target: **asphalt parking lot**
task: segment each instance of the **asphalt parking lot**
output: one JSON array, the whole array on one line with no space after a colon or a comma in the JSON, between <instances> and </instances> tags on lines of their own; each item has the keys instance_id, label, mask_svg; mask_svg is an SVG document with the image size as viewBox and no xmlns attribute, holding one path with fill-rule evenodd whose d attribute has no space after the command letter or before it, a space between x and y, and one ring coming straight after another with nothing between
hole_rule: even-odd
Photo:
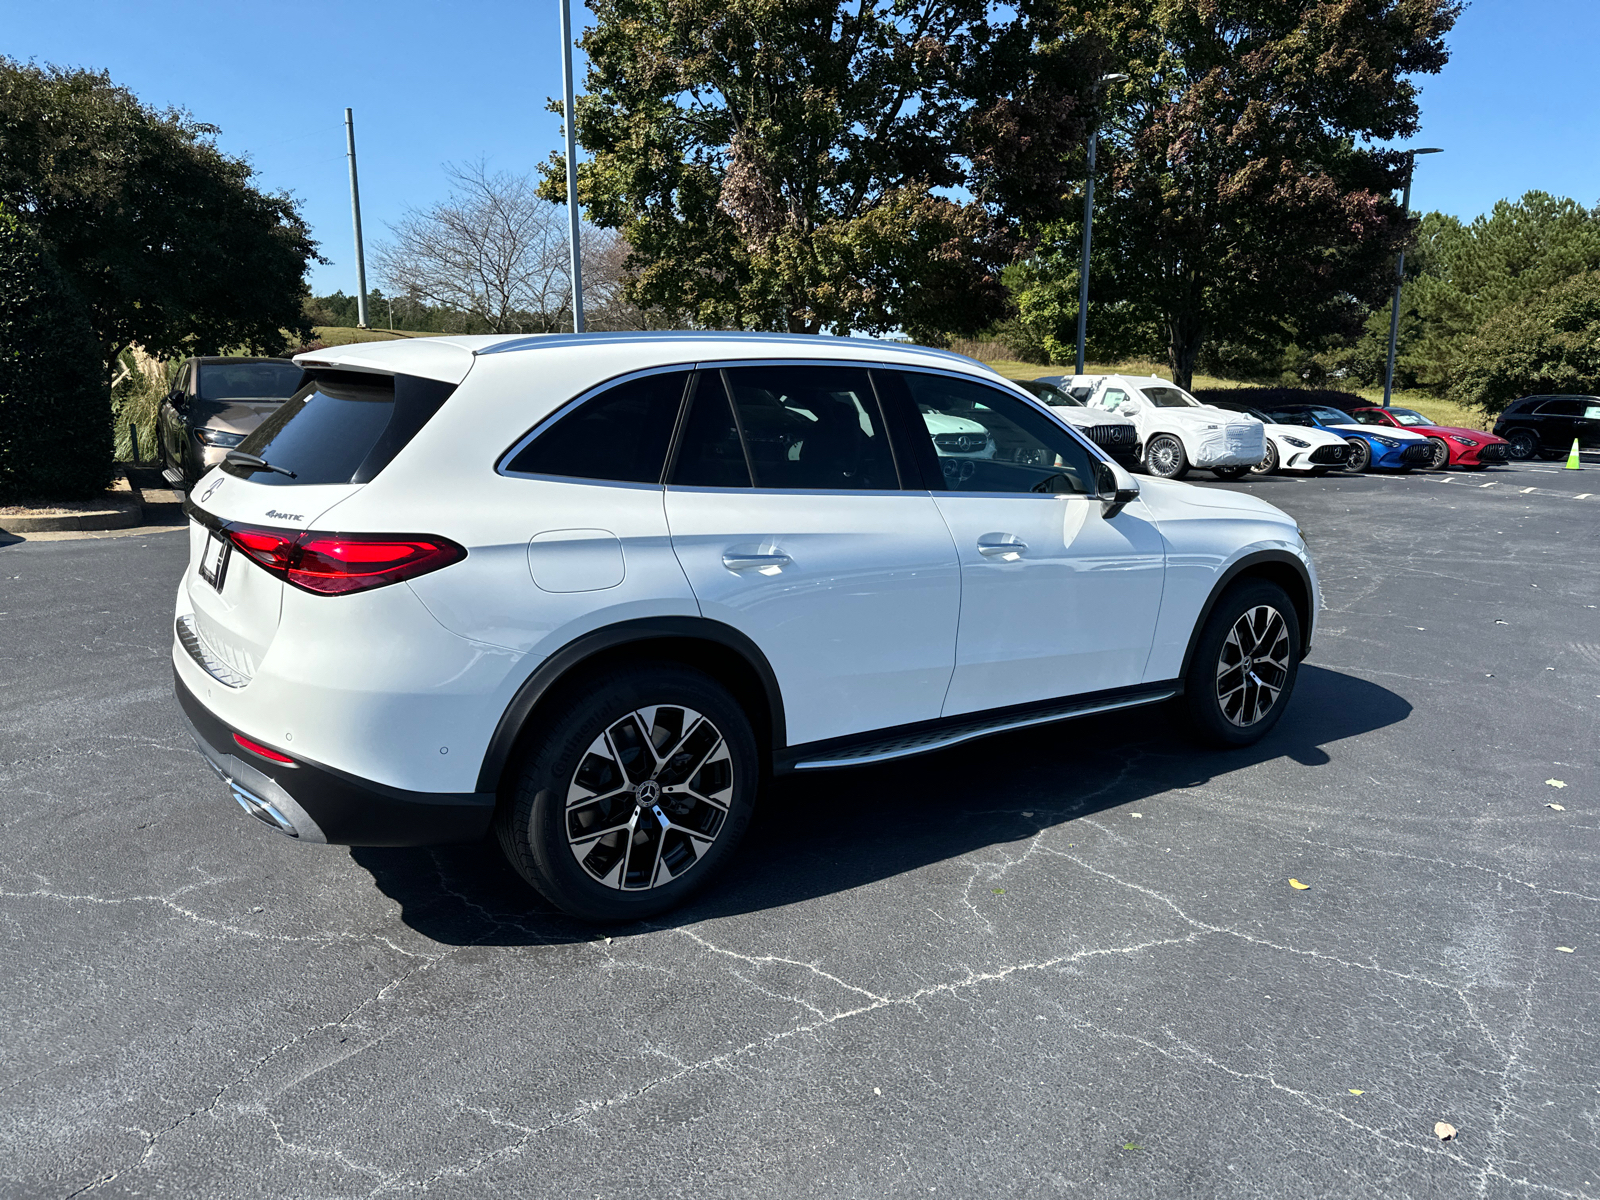
<instances>
[{"instance_id":1,"label":"asphalt parking lot","mask_svg":"<svg viewBox=\"0 0 1600 1200\"><path fill-rule=\"evenodd\" d=\"M0 547L0 905L5 949L0 981L0 1193L9 1196L675 1196L1600 1197L1600 471L1543 464L1468 473L1241 482L1299 518L1317 557L1327 609L1287 718L1261 746L1225 755L1191 751L1159 709L1011 735L910 762L780 783L721 890L653 925L594 930L533 903L491 846L409 851L300 847L243 816L191 747L170 694L170 606L186 547L178 532Z\"/></svg>"}]
</instances>

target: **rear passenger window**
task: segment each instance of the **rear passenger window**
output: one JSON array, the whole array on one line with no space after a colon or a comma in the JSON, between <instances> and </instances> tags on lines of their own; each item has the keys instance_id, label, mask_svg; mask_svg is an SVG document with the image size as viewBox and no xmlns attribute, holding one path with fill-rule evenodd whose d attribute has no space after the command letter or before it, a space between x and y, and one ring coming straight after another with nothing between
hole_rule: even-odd
<instances>
[{"instance_id":1,"label":"rear passenger window","mask_svg":"<svg viewBox=\"0 0 1600 1200\"><path fill-rule=\"evenodd\" d=\"M1539 415L1572 416L1579 416L1586 405L1580 400L1558 399L1547 401L1537 409Z\"/></svg>"},{"instance_id":2,"label":"rear passenger window","mask_svg":"<svg viewBox=\"0 0 1600 1200\"><path fill-rule=\"evenodd\" d=\"M757 488L829 490L897 490L899 482L867 371L855 367L774 366L730 368L724 372L734 403Z\"/></svg>"},{"instance_id":3,"label":"rear passenger window","mask_svg":"<svg viewBox=\"0 0 1600 1200\"><path fill-rule=\"evenodd\" d=\"M715 487L750 487L751 481L737 427L719 372L698 373L670 482L677 485Z\"/></svg>"},{"instance_id":4,"label":"rear passenger window","mask_svg":"<svg viewBox=\"0 0 1600 1200\"><path fill-rule=\"evenodd\" d=\"M588 400L550 426L514 456L504 469L509 473L548 475L586 479L659 484L670 440L690 371L674 371L649 375L623 382Z\"/></svg>"}]
</instances>

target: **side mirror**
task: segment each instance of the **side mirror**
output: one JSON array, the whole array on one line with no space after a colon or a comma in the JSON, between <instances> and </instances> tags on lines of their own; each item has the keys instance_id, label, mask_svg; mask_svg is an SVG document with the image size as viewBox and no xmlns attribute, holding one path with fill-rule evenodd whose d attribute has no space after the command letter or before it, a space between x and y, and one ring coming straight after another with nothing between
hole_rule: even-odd
<instances>
[{"instance_id":1,"label":"side mirror","mask_svg":"<svg viewBox=\"0 0 1600 1200\"><path fill-rule=\"evenodd\" d=\"M1104 519L1112 519L1121 512L1126 505L1139 496L1139 486L1136 480L1118 465L1097 461L1096 468L1097 498L1102 504L1102 515Z\"/></svg>"}]
</instances>

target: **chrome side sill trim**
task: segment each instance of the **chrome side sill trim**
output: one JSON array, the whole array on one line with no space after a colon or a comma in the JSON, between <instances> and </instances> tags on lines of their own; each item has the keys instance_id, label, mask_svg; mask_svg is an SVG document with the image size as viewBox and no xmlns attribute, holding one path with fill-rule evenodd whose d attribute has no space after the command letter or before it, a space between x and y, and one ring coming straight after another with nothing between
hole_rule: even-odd
<instances>
[{"instance_id":1,"label":"chrome side sill trim","mask_svg":"<svg viewBox=\"0 0 1600 1200\"><path fill-rule=\"evenodd\" d=\"M1070 704L1028 715L973 722L878 743L853 747L795 763L792 770L824 769L871 764L929 752L998 733L1114 710L1162 702L1177 695L1176 688L1084 704Z\"/></svg>"},{"instance_id":2,"label":"chrome side sill trim","mask_svg":"<svg viewBox=\"0 0 1600 1200\"><path fill-rule=\"evenodd\" d=\"M239 673L209 651L201 640L192 615L187 614L176 617L175 630L179 643L196 663L212 677L225 686L235 689L243 687L250 682L250 678Z\"/></svg>"}]
</instances>

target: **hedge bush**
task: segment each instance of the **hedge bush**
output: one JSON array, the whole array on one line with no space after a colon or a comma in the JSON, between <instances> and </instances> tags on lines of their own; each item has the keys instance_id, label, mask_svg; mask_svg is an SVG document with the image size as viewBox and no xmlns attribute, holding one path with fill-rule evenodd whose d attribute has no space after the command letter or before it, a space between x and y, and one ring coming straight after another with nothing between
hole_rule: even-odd
<instances>
[{"instance_id":1,"label":"hedge bush","mask_svg":"<svg viewBox=\"0 0 1600 1200\"><path fill-rule=\"evenodd\" d=\"M1357 394L1340 390L1281 387L1197 388L1190 393L1203 404L1221 400L1266 409L1295 405L1315 404L1339 409L1347 413L1357 408L1372 406L1373 402Z\"/></svg>"},{"instance_id":2,"label":"hedge bush","mask_svg":"<svg viewBox=\"0 0 1600 1200\"><path fill-rule=\"evenodd\" d=\"M13 216L0 209L0 503L88 498L108 487L114 470L109 393L99 348L81 304L39 243Z\"/></svg>"}]
</instances>

